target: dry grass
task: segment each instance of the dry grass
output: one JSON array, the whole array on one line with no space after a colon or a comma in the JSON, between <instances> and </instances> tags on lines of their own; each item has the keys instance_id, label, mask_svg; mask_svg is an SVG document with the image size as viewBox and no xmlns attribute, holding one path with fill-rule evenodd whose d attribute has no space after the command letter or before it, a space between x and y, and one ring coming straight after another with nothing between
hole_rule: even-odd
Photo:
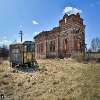
<instances>
[{"instance_id":1,"label":"dry grass","mask_svg":"<svg viewBox=\"0 0 100 100\"><path fill-rule=\"evenodd\" d=\"M100 72L100 64L92 63L85 64L76 62L75 60L71 59L62 59L64 60L58 59L47 59L45 60L38 60L39 66L40 71L35 72L31 73L27 73L19 71L17 72L12 70L15 70L11 68L10 68L8 62L4 62L0 67L0 90L4 90L5 99L10 100L100 100L100 76L99 78Z\"/></svg>"}]
</instances>

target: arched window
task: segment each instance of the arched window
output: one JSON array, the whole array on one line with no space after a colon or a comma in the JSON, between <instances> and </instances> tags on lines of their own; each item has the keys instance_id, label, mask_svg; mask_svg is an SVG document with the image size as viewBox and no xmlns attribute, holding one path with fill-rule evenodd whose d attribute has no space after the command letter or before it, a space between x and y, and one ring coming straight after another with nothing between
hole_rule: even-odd
<instances>
[{"instance_id":1,"label":"arched window","mask_svg":"<svg viewBox=\"0 0 100 100\"><path fill-rule=\"evenodd\" d=\"M41 44L37 44L37 52L39 53L43 53L43 48L44 50L43 45L43 43L39 43Z\"/></svg>"},{"instance_id":2,"label":"arched window","mask_svg":"<svg viewBox=\"0 0 100 100\"><path fill-rule=\"evenodd\" d=\"M65 25L67 23L67 19L65 17Z\"/></svg>"},{"instance_id":3,"label":"arched window","mask_svg":"<svg viewBox=\"0 0 100 100\"><path fill-rule=\"evenodd\" d=\"M50 52L55 52L55 41L50 41Z\"/></svg>"},{"instance_id":4,"label":"arched window","mask_svg":"<svg viewBox=\"0 0 100 100\"><path fill-rule=\"evenodd\" d=\"M80 50L81 48L81 43L79 39L77 41L77 49Z\"/></svg>"},{"instance_id":5,"label":"arched window","mask_svg":"<svg viewBox=\"0 0 100 100\"><path fill-rule=\"evenodd\" d=\"M40 50L42 54L43 52L43 43L40 44L40 49L42 50Z\"/></svg>"},{"instance_id":6,"label":"arched window","mask_svg":"<svg viewBox=\"0 0 100 100\"><path fill-rule=\"evenodd\" d=\"M67 39L65 39L64 44L64 52L66 53L68 50L68 44Z\"/></svg>"}]
</instances>

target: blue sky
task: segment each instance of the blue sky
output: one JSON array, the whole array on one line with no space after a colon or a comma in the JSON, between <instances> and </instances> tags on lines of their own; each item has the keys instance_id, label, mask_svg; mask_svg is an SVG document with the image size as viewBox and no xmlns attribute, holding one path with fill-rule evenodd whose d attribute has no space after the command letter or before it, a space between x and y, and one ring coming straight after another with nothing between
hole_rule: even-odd
<instances>
[{"instance_id":1,"label":"blue sky","mask_svg":"<svg viewBox=\"0 0 100 100\"><path fill-rule=\"evenodd\" d=\"M90 42L94 37L99 37L100 39L100 0L0 0L0 44L4 43L7 44L11 43L16 40L18 41L20 38L19 34L18 34L20 30L23 30L24 36L24 40L33 40L34 35L38 32L45 30L48 30L54 27L59 25L59 20L64 16L63 11L65 7L73 7L78 9L82 11L81 15L84 20L84 24L86 25L86 42L88 45L89 48Z\"/></svg>"}]
</instances>

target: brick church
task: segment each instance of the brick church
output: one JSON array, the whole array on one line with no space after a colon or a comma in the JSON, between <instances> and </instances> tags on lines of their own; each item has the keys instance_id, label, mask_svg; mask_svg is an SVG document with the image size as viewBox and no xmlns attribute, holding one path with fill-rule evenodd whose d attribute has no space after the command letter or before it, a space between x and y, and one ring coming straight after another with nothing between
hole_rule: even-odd
<instances>
[{"instance_id":1,"label":"brick church","mask_svg":"<svg viewBox=\"0 0 100 100\"><path fill-rule=\"evenodd\" d=\"M73 14L69 15L65 14L63 18L59 21L59 26L54 28L53 29L49 31L45 31L41 32L37 35L34 37L36 45L35 52L36 59L37 58L50 58L65 57L69 57L73 55L78 52L85 52L85 25L83 23L83 19L81 18L79 13L75 14L77 15Z\"/></svg>"}]
</instances>

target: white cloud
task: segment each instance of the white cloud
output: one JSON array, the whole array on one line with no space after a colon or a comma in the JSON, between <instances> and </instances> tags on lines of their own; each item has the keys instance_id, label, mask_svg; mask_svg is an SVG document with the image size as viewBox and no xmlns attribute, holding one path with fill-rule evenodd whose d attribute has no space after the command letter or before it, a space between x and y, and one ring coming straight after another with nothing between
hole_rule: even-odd
<instances>
[{"instance_id":1,"label":"white cloud","mask_svg":"<svg viewBox=\"0 0 100 100\"><path fill-rule=\"evenodd\" d=\"M69 15L73 14L82 13L82 10L72 7L65 7L63 12L65 15L65 13Z\"/></svg>"},{"instance_id":2,"label":"white cloud","mask_svg":"<svg viewBox=\"0 0 100 100\"><path fill-rule=\"evenodd\" d=\"M42 32L43 31L39 31L37 32L33 32L33 36L35 36Z\"/></svg>"},{"instance_id":3,"label":"white cloud","mask_svg":"<svg viewBox=\"0 0 100 100\"><path fill-rule=\"evenodd\" d=\"M38 25L39 23L35 20L32 21L32 22L34 25Z\"/></svg>"},{"instance_id":4,"label":"white cloud","mask_svg":"<svg viewBox=\"0 0 100 100\"><path fill-rule=\"evenodd\" d=\"M6 40L0 40L0 45L7 45L11 44L11 41L4 39Z\"/></svg>"},{"instance_id":5,"label":"white cloud","mask_svg":"<svg viewBox=\"0 0 100 100\"><path fill-rule=\"evenodd\" d=\"M34 32L33 34L34 36L40 33L41 32Z\"/></svg>"},{"instance_id":6,"label":"white cloud","mask_svg":"<svg viewBox=\"0 0 100 100\"><path fill-rule=\"evenodd\" d=\"M0 38L0 45L8 45L12 43L10 40L9 41L5 35L4 38L3 36L1 40Z\"/></svg>"},{"instance_id":7,"label":"white cloud","mask_svg":"<svg viewBox=\"0 0 100 100\"><path fill-rule=\"evenodd\" d=\"M20 24L19 27L22 28L24 26Z\"/></svg>"}]
</instances>

